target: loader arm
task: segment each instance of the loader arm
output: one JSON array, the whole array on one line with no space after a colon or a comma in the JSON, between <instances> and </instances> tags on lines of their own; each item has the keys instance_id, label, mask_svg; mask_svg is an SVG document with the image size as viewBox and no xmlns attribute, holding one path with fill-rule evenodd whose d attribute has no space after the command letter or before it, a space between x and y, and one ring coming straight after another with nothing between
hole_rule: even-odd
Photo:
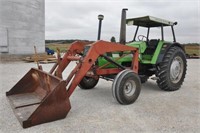
<instances>
[{"instance_id":1,"label":"loader arm","mask_svg":"<svg viewBox=\"0 0 200 133\"><path fill-rule=\"evenodd\" d=\"M72 60L68 58L71 56L75 56L77 54L82 54L80 53L84 50L84 46L88 44L83 42L78 41L74 41L76 42L72 43L68 51L67 51L62 59L58 65L57 63L58 67L56 70L55 75L56 76L62 78L62 73L68 65L70 62Z\"/></svg>"},{"instance_id":2,"label":"loader arm","mask_svg":"<svg viewBox=\"0 0 200 133\"><path fill-rule=\"evenodd\" d=\"M124 45L102 41L99 41L92 44L86 56L82 57L79 56L84 49L85 43L77 42L73 43L68 51L64 56L62 60L58 59L58 61L52 68L49 73L43 71L38 69L33 68L9 91L5 93L17 118L23 127L25 128L43 123L65 118L71 108L71 105L69 99L74 90L86 74L91 71L95 68L95 76L100 76L107 73L116 74L123 70L121 68L103 69L94 65L98 57L103 55L107 52L124 51L130 51L134 56L132 60L132 65L131 69L136 73L138 72L138 49L136 48ZM71 72L66 80L62 80L62 73L72 60L78 62L75 68Z\"/></svg>"},{"instance_id":3,"label":"loader arm","mask_svg":"<svg viewBox=\"0 0 200 133\"><path fill-rule=\"evenodd\" d=\"M131 69L136 73L138 73L138 49L133 47L125 46L127 45L122 45L117 43L113 43L104 41L100 41L93 43L87 54L82 61L81 58L78 65L81 66L72 71L77 71L73 79L73 80L69 86L68 90L67 88L68 96L70 97L74 90L86 74L91 68L95 63L98 57L108 52L123 51L131 51L134 56L133 60L132 61L132 67ZM68 85L67 83L66 87ZM64 63L63 65L65 65ZM63 68L62 66L61 68Z\"/></svg>"}]
</instances>

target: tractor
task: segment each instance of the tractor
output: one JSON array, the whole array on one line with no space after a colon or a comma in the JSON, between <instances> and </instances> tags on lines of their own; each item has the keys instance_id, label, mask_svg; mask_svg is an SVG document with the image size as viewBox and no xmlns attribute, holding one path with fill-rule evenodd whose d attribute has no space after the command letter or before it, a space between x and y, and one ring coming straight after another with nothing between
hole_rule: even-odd
<instances>
[{"instance_id":1,"label":"tractor","mask_svg":"<svg viewBox=\"0 0 200 133\"><path fill-rule=\"evenodd\" d=\"M128 9L123 9L122 12L121 26L120 35L120 44L123 44L127 46L138 48L139 52L139 59L138 57L139 63L138 74L142 83L146 82L150 76L155 75L155 77L151 78L157 80L157 83L160 89L167 91L173 91L178 90L181 86L184 80L186 73L187 62L184 49L180 43L176 42L176 39L174 29L174 25L177 25L177 22L173 22L158 18L150 16L146 16L137 18L126 19L126 10ZM132 41L126 43L126 24L129 26L136 26L136 30ZM150 39L149 35L150 33L150 29L154 28L161 28L161 39L157 38L158 39ZM125 67L131 67L132 57L124 57L117 61L117 63ZM170 27L172 32L173 42L168 41L164 40L164 27ZM146 28L147 30L146 36L144 35L138 35L138 31L140 27ZM106 60L103 58L99 58L99 67L106 63ZM116 56L120 56L120 54L116 55L116 53L111 53L113 54L108 54L111 58L115 59ZM114 65L110 65L106 67L115 67Z\"/></svg>"},{"instance_id":2,"label":"tractor","mask_svg":"<svg viewBox=\"0 0 200 133\"><path fill-rule=\"evenodd\" d=\"M71 44L69 49L62 58L58 55L58 59L57 61L49 72L43 71L41 65L36 68L31 68L29 72L9 91L6 94L16 116L23 127L25 128L43 123L65 118L71 108L71 105L69 99L71 95L78 86L82 89L91 89L96 86L100 78L106 80L113 81L112 88L113 97L121 104L126 105L134 103L137 99L141 90L141 83L145 83L150 76L157 81L158 86L163 90L168 91L174 91L180 89L185 77L187 64L184 50L180 44L176 40L174 30L174 26L178 23L150 16L136 18L126 19L126 9L123 9L121 18L120 39L119 43L108 42L100 40L88 45L87 43L77 41ZM126 25L136 26L136 30L132 41L126 43ZM77 64L69 74L67 78L63 79L62 73L71 61L76 61ZM149 33L152 28L161 28L161 39L157 38L155 39L150 39ZM165 41L164 38L164 27L171 27L173 38L173 42ZM147 35L138 35L138 31L141 26L147 29Z\"/></svg>"}]
</instances>

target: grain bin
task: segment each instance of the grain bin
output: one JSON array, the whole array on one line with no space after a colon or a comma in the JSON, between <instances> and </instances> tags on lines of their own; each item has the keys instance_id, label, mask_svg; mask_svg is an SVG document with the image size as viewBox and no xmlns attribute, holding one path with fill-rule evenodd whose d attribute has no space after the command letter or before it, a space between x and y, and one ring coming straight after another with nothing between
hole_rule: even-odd
<instances>
[{"instance_id":1,"label":"grain bin","mask_svg":"<svg viewBox=\"0 0 200 133\"><path fill-rule=\"evenodd\" d=\"M0 53L15 54L20 55L29 54L33 54L34 50L33 46L35 45L37 47L38 53L44 53L45 51L45 18L44 14L45 8L44 9L45 4L45 0L0 0Z\"/></svg>"}]
</instances>

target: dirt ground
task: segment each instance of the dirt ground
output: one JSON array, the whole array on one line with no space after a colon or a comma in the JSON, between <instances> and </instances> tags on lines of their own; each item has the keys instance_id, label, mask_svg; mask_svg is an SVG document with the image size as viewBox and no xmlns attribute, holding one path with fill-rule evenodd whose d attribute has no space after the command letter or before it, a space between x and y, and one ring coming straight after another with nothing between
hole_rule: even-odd
<instances>
[{"instance_id":1,"label":"dirt ground","mask_svg":"<svg viewBox=\"0 0 200 133\"><path fill-rule=\"evenodd\" d=\"M0 133L10 133L15 132L26 133L24 132L33 133L31 132L37 133L41 132L46 133L50 133L54 132L58 133L75 132L128 132L126 133L140 132L157 133L164 132L174 133L172 132L189 133L193 132L200 133L200 59L190 59L188 62L188 68L186 78L184 83L180 90L172 92L166 92L159 89L155 81L151 80L144 84L142 86L141 94L135 103L130 105L119 105L112 96L111 87L112 83L104 80L100 80L97 86L91 90L81 90L78 86L70 98L72 108L66 118L61 120L56 121L35 126L27 129L23 129L14 114L5 95L5 92L11 89L22 76L32 67L36 67L36 64L30 63L18 62L0 63L0 99L1 103L0 108ZM42 66L47 72L53 64L46 64ZM70 68L75 64L71 64L69 69L66 69L64 78L70 72Z\"/></svg>"}]
</instances>

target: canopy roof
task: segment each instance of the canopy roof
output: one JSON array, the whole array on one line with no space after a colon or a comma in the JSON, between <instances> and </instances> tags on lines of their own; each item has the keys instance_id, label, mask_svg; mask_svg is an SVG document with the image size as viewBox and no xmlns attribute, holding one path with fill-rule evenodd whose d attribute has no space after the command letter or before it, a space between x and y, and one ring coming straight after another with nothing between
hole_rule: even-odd
<instances>
[{"instance_id":1,"label":"canopy roof","mask_svg":"<svg viewBox=\"0 0 200 133\"><path fill-rule=\"evenodd\" d=\"M143 16L145 17L131 18L126 20L127 25L135 25L145 27L159 27L163 25L164 26L171 26L177 23L175 21L175 23L173 22L158 18L150 16Z\"/></svg>"}]
</instances>

